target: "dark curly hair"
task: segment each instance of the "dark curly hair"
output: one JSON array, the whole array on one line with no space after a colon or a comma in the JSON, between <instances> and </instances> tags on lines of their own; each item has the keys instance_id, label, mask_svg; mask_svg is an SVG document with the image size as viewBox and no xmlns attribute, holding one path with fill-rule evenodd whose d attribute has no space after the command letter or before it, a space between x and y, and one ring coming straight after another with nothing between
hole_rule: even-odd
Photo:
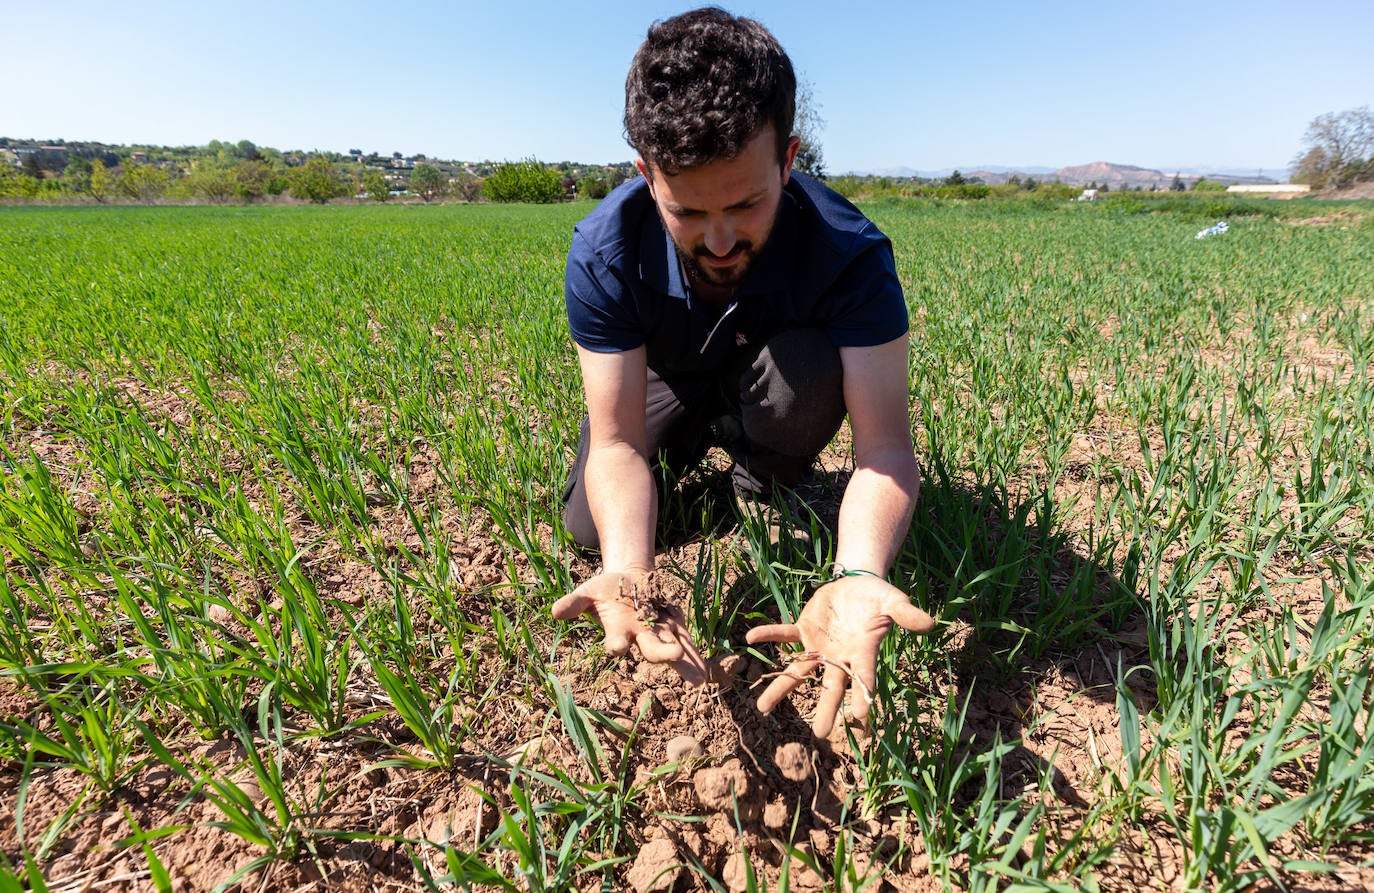
<instances>
[{"instance_id":1,"label":"dark curly hair","mask_svg":"<svg viewBox=\"0 0 1374 893\"><path fill-rule=\"evenodd\" d=\"M772 34L756 20L734 16L719 7L706 7L653 24L635 56L626 80L625 133L628 142L646 161L670 174L718 159L736 157L748 141L766 124L774 125L780 162L784 157L795 116L796 77L789 58Z\"/></svg>"}]
</instances>

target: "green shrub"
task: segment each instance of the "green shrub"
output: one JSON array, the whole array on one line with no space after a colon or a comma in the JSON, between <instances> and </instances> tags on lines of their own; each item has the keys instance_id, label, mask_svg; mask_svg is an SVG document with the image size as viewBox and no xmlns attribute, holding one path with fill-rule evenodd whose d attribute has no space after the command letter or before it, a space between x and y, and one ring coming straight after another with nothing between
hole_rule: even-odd
<instances>
[{"instance_id":1,"label":"green shrub","mask_svg":"<svg viewBox=\"0 0 1374 893\"><path fill-rule=\"evenodd\" d=\"M167 171L149 164L133 163L124 166L116 184L117 190L125 197L144 203L149 203L165 195L170 185L170 177Z\"/></svg>"},{"instance_id":2,"label":"green shrub","mask_svg":"<svg viewBox=\"0 0 1374 893\"><path fill-rule=\"evenodd\" d=\"M1124 194L1120 194L1107 196L1103 201L1105 207L1114 212L1124 214L1139 214L1148 213L1150 209L1146 202L1134 194Z\"/></svg>"},{"instance_id":3,"label":"green shrub","mask_svg":"<svg viewBox=\"0 0 1374 893\"><path fill-rule=\"evenodd\" d=\"M304 166L290 169L287 174L287 179L291 193L295 196L316 203L323 204L333 198L337 198L352 194L354 190L352 182L325 159L321 157L313 157Z\"/></svg>"},{"instance_id":4,"label":"green shrub","mask_svg":"<svg viewBox=\"0 0 1374 893\"><path fill-rule=\"evenodd\" d=\"M561 201L564 197L562 178L558 171L530 157L518 162L510 162L500 165L484 182L483 191L490 200L497 202L547 203Z\"/></svg>"},{"instance_id":5,"label":"green shrub","mask_svg":"<svg viewBox=\"0 0 1374 893\"><path fill-rule=\"evenodd\" d=\"M39 188L39 183L35 178L23 173L19 169L0 161L0 198L31 198L37 195Z\"/></svg>"},{"instance_id":6,"label":"green shrub","mask_svg":"<svg viewBox=\"0 0 1374 893\"><path fill-rule=\"evenodd\" d=\"M850 175L831 177L827 182L828 186L846 198L853 199L859 195L864 183L864 179Z\"/></svg>"},{"instance_id":7,"label":"green shrub","mask_svg":"<svg viewBox=\"0 0 1374 893\"><path fill-rule=\"evenodd\" d=\"M1065 201L1077 198L1081 193L1081 188L1074 185L1056 182L1039 184L1031 192L1030 197L1037 200L1048 201Z\"/></svg>"},{"instance_id":8,"label":"green shrub","mask_svg":"<svg viewBox=\"0 0 1374 893\"><path fill-rule=\"evenodd\" d=\"M374 202L386 202L390 196L390 188L384 175L380 171L370 170L363 175L362 185L364 190Z\"/></svg>"},{"instance_id":9,"label":"green shrub","mask_svg":"<svg viewBox=\"0 0 1374 893\"><path fill-rule=\"evenodd\" d=\"M436 166L428 163L421 162L414 167L409 177L408 188L411 193L420 196L427 202L434 198L447 194L449 187L448 177Z\"/></svg>"},{"instance_id":10,"label":"green shrub","mask_svg":"<svg viewBox=\"0 0 1374 893\"><path fill-rule=\"evenodd\" d=\"M942 199L969 200L976 200L988 198L991 193L991 187L985 184L960 183L927 188L921 193L927 197Z\"/></svg>"},{"instance_id":11,"label":"green shrub","mask_svg":"<svg viewBox=\"0 0 1374 893\"><path fill-rule=\"evenodd\" d=\"M610 188L609 184L600 178L592 177L584 177L578 180L576 188L578 199L598 200L604 198L609 194Z\"/></svg>"}]
</instances>

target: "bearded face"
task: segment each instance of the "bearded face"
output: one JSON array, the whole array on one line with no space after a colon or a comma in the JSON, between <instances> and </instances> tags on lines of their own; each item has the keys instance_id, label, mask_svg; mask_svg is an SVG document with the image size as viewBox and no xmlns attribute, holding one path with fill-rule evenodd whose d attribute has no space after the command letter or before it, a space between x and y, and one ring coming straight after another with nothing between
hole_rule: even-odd
<instances>
[{"instance_id":1,"label":"bearded face","mask_svg":"<svg viewBox=\"0 0 1374 893\"><path fill-rule=\"evenodd\" d=\"M657 210L684 266L695 285L721 296L732 291L744 280L753 262L763 251L778 216L783 188L788 180L798 141L791 139L784 157L780 162L771 125L760 130L736 157L717 160L671 174L649 166L641 159L635 163L649 185Z\"/></svg>"}]
</instances>

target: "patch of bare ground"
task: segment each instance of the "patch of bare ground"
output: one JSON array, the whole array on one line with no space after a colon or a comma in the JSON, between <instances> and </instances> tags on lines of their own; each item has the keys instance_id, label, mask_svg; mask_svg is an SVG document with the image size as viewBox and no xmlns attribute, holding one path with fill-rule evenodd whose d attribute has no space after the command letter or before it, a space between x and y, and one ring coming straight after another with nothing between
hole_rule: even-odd
<instances>
[{"instance_id":1,"label":"patch of bare ground","mask_svg":"<svg viewBox=\"0 0 1374 893\"><path fill-rule=\"evenodd\" d=\"M1374 198L1374 181L1365 181L1367 182L1356 183L1344 189L1324 190L1310 194L1315 198L1339 200L1353 200Z\"/></svg>"}]
</instances>

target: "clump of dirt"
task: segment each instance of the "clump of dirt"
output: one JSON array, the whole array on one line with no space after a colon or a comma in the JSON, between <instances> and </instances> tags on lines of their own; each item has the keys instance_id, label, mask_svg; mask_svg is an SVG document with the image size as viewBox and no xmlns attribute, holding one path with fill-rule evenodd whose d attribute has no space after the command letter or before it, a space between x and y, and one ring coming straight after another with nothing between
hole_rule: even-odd
<instances>
[{"instance_id":1,"label":"clump of dirt","mask_svg":"<svg viewBox=\"0 0 1374 893\"><path fill-rule=\"evenodd\" d=\"M619 598L633 604L639 612L640 621L650 625L659 622L661 618L675 611L680 611L679 605L684 601L689 593L685 581L661 571L655 571L638 580L622 577L619 584Z\"/></svg>"},{"instance_id":2,"label":"clump of dirt","mask_svg":"<svg viewBox=\"0 0 1374 893\"><path fill-rule=\"evenodd\" d=\"M693 784L699 802L705 809L721 812L729 812L736 803L740 805L742 813L753 801L750 795L750 783L738 760L732 760L720 767L700 769L693 777Z\"/></svg>"},{"instance_id":3,"label":"clump of dirt","mask_svg":"<svg viewBox=\"0 0 1374 893\"><path fill-rule=\"evenodd\" d=\"M685 867L675 844L670 838L661 837L650 841L642 847L626 877L627 886L638 893L652 893L674 889L685 876Z\"/></svg>"},{"instance_id":4,"label":"clump of dirt","mask_svg":"<svg viewBox=\"0 0 1374 893\"><path fill-rule=\"evenodd\" d=\"M804 781L811 777L812 771L810 754L800 742L789 742L780 746L775 753L775 762L784 777L790 780L799 782Z\"/></svg>"}]
</instances>

